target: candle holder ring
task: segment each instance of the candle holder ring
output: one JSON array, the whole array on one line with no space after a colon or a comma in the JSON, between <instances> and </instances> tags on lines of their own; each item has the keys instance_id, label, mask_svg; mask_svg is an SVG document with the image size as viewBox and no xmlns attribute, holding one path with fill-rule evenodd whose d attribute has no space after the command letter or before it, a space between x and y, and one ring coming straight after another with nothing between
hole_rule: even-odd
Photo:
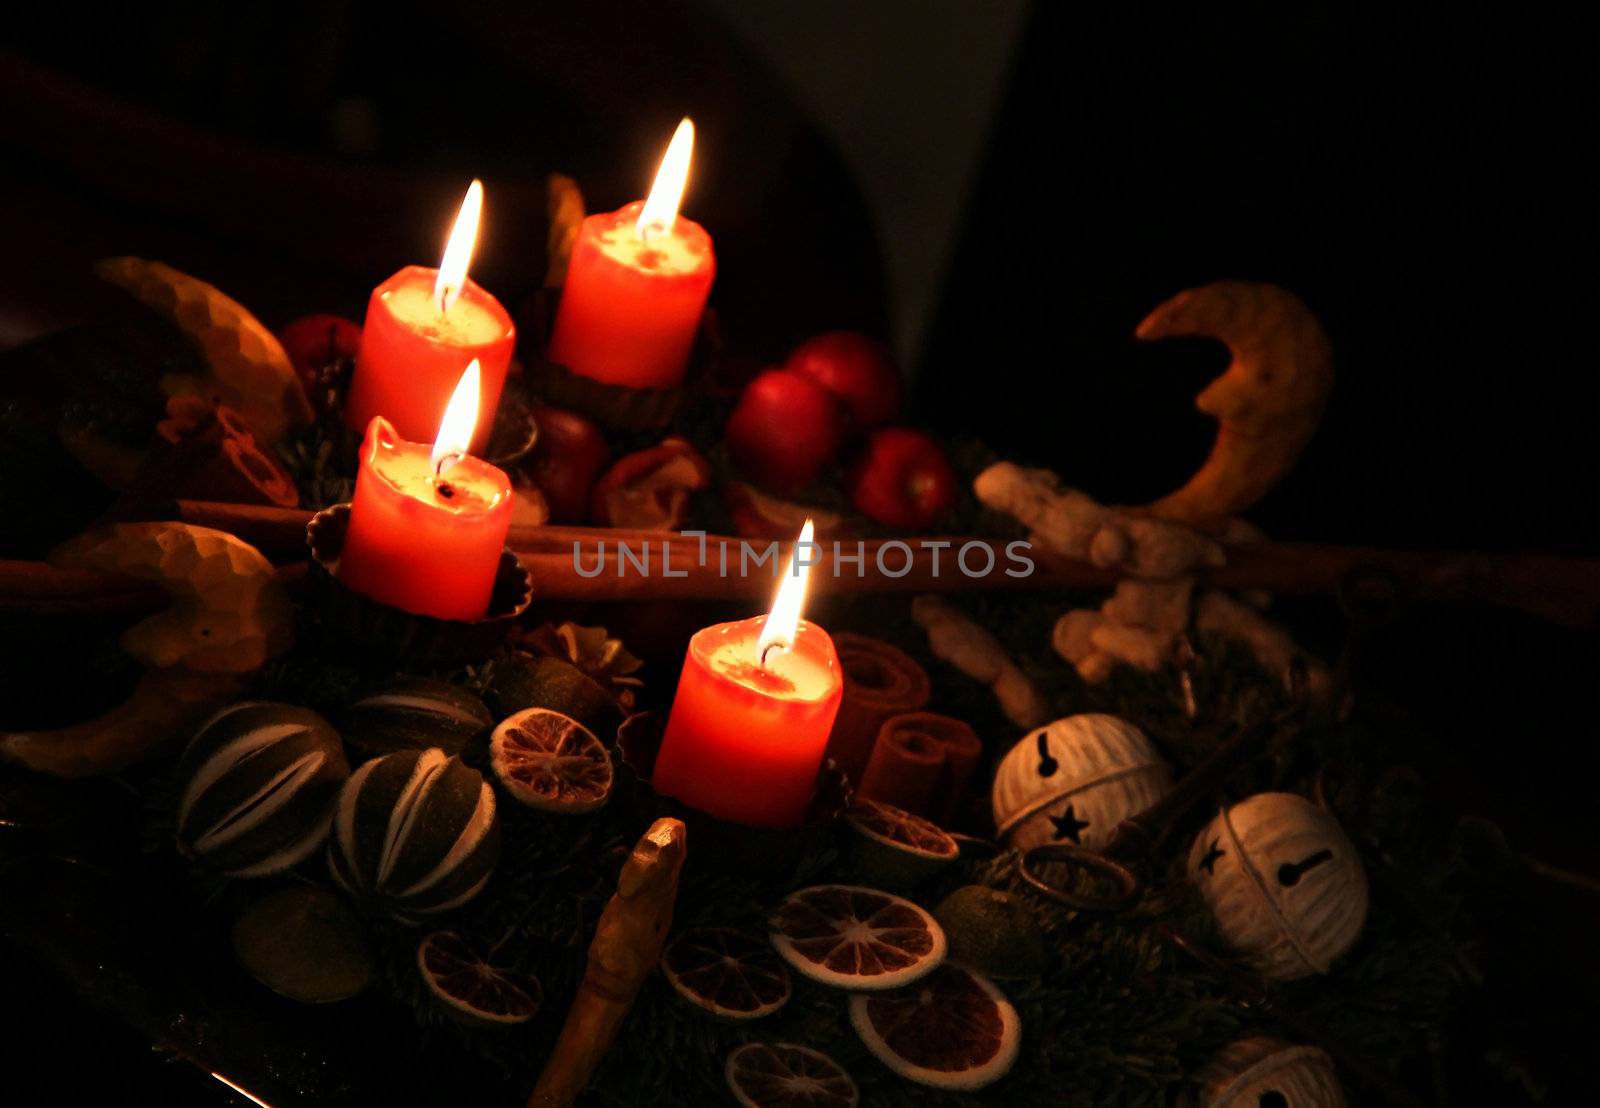
<instances>
[{"instance_id":1,"label":"candle holder ring","mask_svg":"<svg viewBox=\"0 0 1600 1108\"><path fill-rule=\"evenodd\" d=\"M513 550L503 548L487 615L476 621L450 620L408 612L380 602L345 586L336 575L348 529L351 505L344 502L315 513L307 525L306 539L312 556L312 571L309 578L313 604L324 632L347 640L366 654L388 660L447 665L481 658L497 649L532 602L534 581Z\"/></svg>"}]
</instances>

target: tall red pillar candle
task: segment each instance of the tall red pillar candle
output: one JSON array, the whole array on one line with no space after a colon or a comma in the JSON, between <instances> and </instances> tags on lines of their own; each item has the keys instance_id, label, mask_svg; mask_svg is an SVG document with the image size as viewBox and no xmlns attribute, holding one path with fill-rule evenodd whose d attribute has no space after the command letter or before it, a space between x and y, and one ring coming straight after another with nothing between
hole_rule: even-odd
<instances>
[{"instance_id":1,"label":"tall red pillar candle","mask_svg":"<svg viewBox=\"0 0 1600 1108\"><path fill-rule=\"evenodd\" d=\"M652 777L653 788L723 820L751 826L783 828L800 826L812 798L826 745L842 695L842 675L833 643L824 629L798 618L804 579L793 562L771 614L705 628L693 635ZM809 520L797 552L811 542Z\"/></svg>"},{"instance_id":2,"label":"tall red pillar candle","mask_svg":"<svg viewBox=\"0 0 1600 1108\"><path fill-rule=\"evenodd\" d=\"M486 616L512 515L511 483L500 469L463 453L473 431L470 418L454 427L448 414L433 446L404 440L384 417L375 417L368 427L361 451L348 529L337 569L338 579L346 586L392 607L444 619L472 621ZM469 369L455 395L463 401L477 400L477 375ZM450 402L451 416L465 409L465 403Z\"/></svg>"},{"instance_id":3,"label":"tall red pillar candle","mask_svg":"<svg viewBox=\"0 0 1600 1108\"><path fill-rule=\"evenodd\" d=\"M586 217L576 237L548 352L550 359L576 373L606 383L638 388L664 388L677 385L683 378L716 271L711 237L700 225L677 214L686 181L693 140L693 124L685 118L671 142L648 199L613 212Z\"/></svg>"},{"instance_id":4,"label":"tall red pillar candle","mask_svg":"<svg viewBox=\"0 0 1600 1108\"><path fill-rule=\"evenodd\" d=\"M476 358L481 368L477 429L472 448L480 451L488 439L515 344L515 324L501 304L466 274L481 209L481 184L473 181L438 269L409 265L378 286L370 299L345 412L346 424L357 431L367 427L373 417L382 416L407 440L427 441L434 435L464 366Z\"/></svg>"}]
</instances>

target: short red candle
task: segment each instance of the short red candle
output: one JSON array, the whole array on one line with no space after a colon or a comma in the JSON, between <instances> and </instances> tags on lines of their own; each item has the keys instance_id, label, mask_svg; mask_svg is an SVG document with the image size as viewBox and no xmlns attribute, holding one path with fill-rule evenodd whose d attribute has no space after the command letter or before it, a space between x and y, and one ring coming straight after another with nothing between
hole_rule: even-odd
<instances>
[{"instance_id":1,"label":"short red candle","mask_svg":"<svg viewBox=\"0 0 1600 1108\"><path fill-rule=\"evenodd\" d=\"M686 118L671 142L648 201L631 203L618 211L586 217L576 236L548 353L551 360L581 375L606 383L638 388L667 388L682 381L716 272L711 236L698 224L676 214L686 180L694 128Z\"/></svg>"},{"instance_id":2,"label":"short red candle","mask_svg":"<svg viewBox=\"0 0 1600 1108\"><path fill-rule=\"evenodd\" d=\"M436 478L431 445L404 441L387 419L378 416L370 422L362 447L349 524L336 574L342 583L385 604L419 614L454 620L478 620L487 614L511 518L512 500L510 484L503 471L477 458L463 457Z\"/></svg>"},{"instance_id":3,"label":"short red candle","mask_svg":"<svg viewBox=\"0 0 1600 1108\"><path fill-rule=\"evenodd\" d=\"M801 620L791 650L771 653L765 666L759 663L757 642L767 615L705 628L693 635L653 774L654 789L719 818L750 826L790 828L802 824L814 791L825 747L842 695L842 676L831 639L821 627Z\"/></svg>"},{"instance_id":4,"label":"short red candle","mask_svg":"<svg viewBox=\"0 0 1600 1108\"><path fill-rule=\"evenodd\" d=\"M487 441L516 342L513 320L497 300L469 277L464 279L459 300L441 313L433 295L439 270L415 265L404 268L374 290L370 299L345 412L346 424L356 430L367 427L373 417L383 416L404 439L426 442L434 435L464 367L475 357L481 365L479 414L473 449L480 450Z\"/></svg>"},{"instance_id":5,"label":"short red candle","mask_svg":"<svg viewBox=\"0 0 1600 1108\"><path fill-rule=\"evenodd\" d=\"M371 296L345 412L346 425L359 432L376 416L385 417L406 440L428 441L438 429L465 367L476 359L480 369L475 411L476 429L470 448L480 452L488 441L516 338L511 318L497 300L469 278L468 271L477 234L483 194L481 182L474 180L467 190L438 269L408 266L377 287Z\"/></svg>"}]
</instances>

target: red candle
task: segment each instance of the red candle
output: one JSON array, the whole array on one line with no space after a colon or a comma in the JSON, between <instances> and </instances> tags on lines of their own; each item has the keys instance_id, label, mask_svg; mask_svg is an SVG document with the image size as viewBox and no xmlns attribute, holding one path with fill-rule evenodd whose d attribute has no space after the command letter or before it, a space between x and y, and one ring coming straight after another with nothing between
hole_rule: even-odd
<instances>
[{"instance_id":1,"label":"red candle","mask_svg":"<svg viewBox=\"0 0 1600 1108\"><path fill-rule=\"evenodd\" d=\"M693 635L653 774L654 788L723 820L753 826L784 828L801 825L813 794L822 758L842 694L841 672L833 643L824 629L799 619L807 567L793 558L770 615L708 627ZM812 528L808 520L795 553L810 545Z\"/></svg>"},{"instance_id":2,"label":"red candle","mask_svg":"<svg viewBox=\"0 0 1600 1108\"><path fill-rule=\"evenodd\" d=\"M693 141L693 123L683 119L665 155L648 199L613 212L588 216L576 236L548 354L551 360L579 374L603 382L637 388L666 388L682 380L716 270L711 238L701 226L677 214L685 186Z\"/></svg>"},{"instance_id":3,"label":"red candle","mask_svg":"<svg viewBox=\"0 0 1600 1108\"><path fill-rule=\"evenodd\" d=\"M480 451L487 442L516 340L512 318L494 297L466 275L481 211L482 183L472 181L438 269L409 265L375 288L370 299L345 412L346 424L356 431L368 426L372 418L382 415L405 440L425 441L436 432L464 365L476 358L481 368L478 431L471 446Z\"/></svg>"},{"instance_id":4,"label":"red candle","mask_svg":"<svg viewBox=\"0 0 1600 1108\"><path fill-rule=\"evenodd\" d=\"M461 376L433 446L405 441L385 417L373 417L362 447L348 530L336 574L345 585L393 607L437 618L469 621L483 618L487 613L511 517L513 499L509 482L503 471L465 453L472 435L480 386L478 363L474 361Z\"/></svg>"}]
</instances>

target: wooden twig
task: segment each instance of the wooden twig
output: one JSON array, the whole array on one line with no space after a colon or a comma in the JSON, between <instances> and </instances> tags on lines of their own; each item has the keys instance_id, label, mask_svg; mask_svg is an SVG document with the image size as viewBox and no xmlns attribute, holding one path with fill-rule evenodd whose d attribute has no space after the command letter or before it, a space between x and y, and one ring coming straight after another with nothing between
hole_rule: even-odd
<instances>
[{"instance_id":1,"label":"wooden twig","mask_svg":"<svg viewBox=\"0 0 1600 1108\"><path fill-rule=\"evenodd\" d=\"M574 1103L611 1045L642 984L656 966L672 919L680 872L686 856L686 826L677 819L659 819L638 842L618 877L617 891L602 913L588 955L587 970L557 1041L528 1102L528 1108L563 1108Z\"/></svg>"}]
</instances>

